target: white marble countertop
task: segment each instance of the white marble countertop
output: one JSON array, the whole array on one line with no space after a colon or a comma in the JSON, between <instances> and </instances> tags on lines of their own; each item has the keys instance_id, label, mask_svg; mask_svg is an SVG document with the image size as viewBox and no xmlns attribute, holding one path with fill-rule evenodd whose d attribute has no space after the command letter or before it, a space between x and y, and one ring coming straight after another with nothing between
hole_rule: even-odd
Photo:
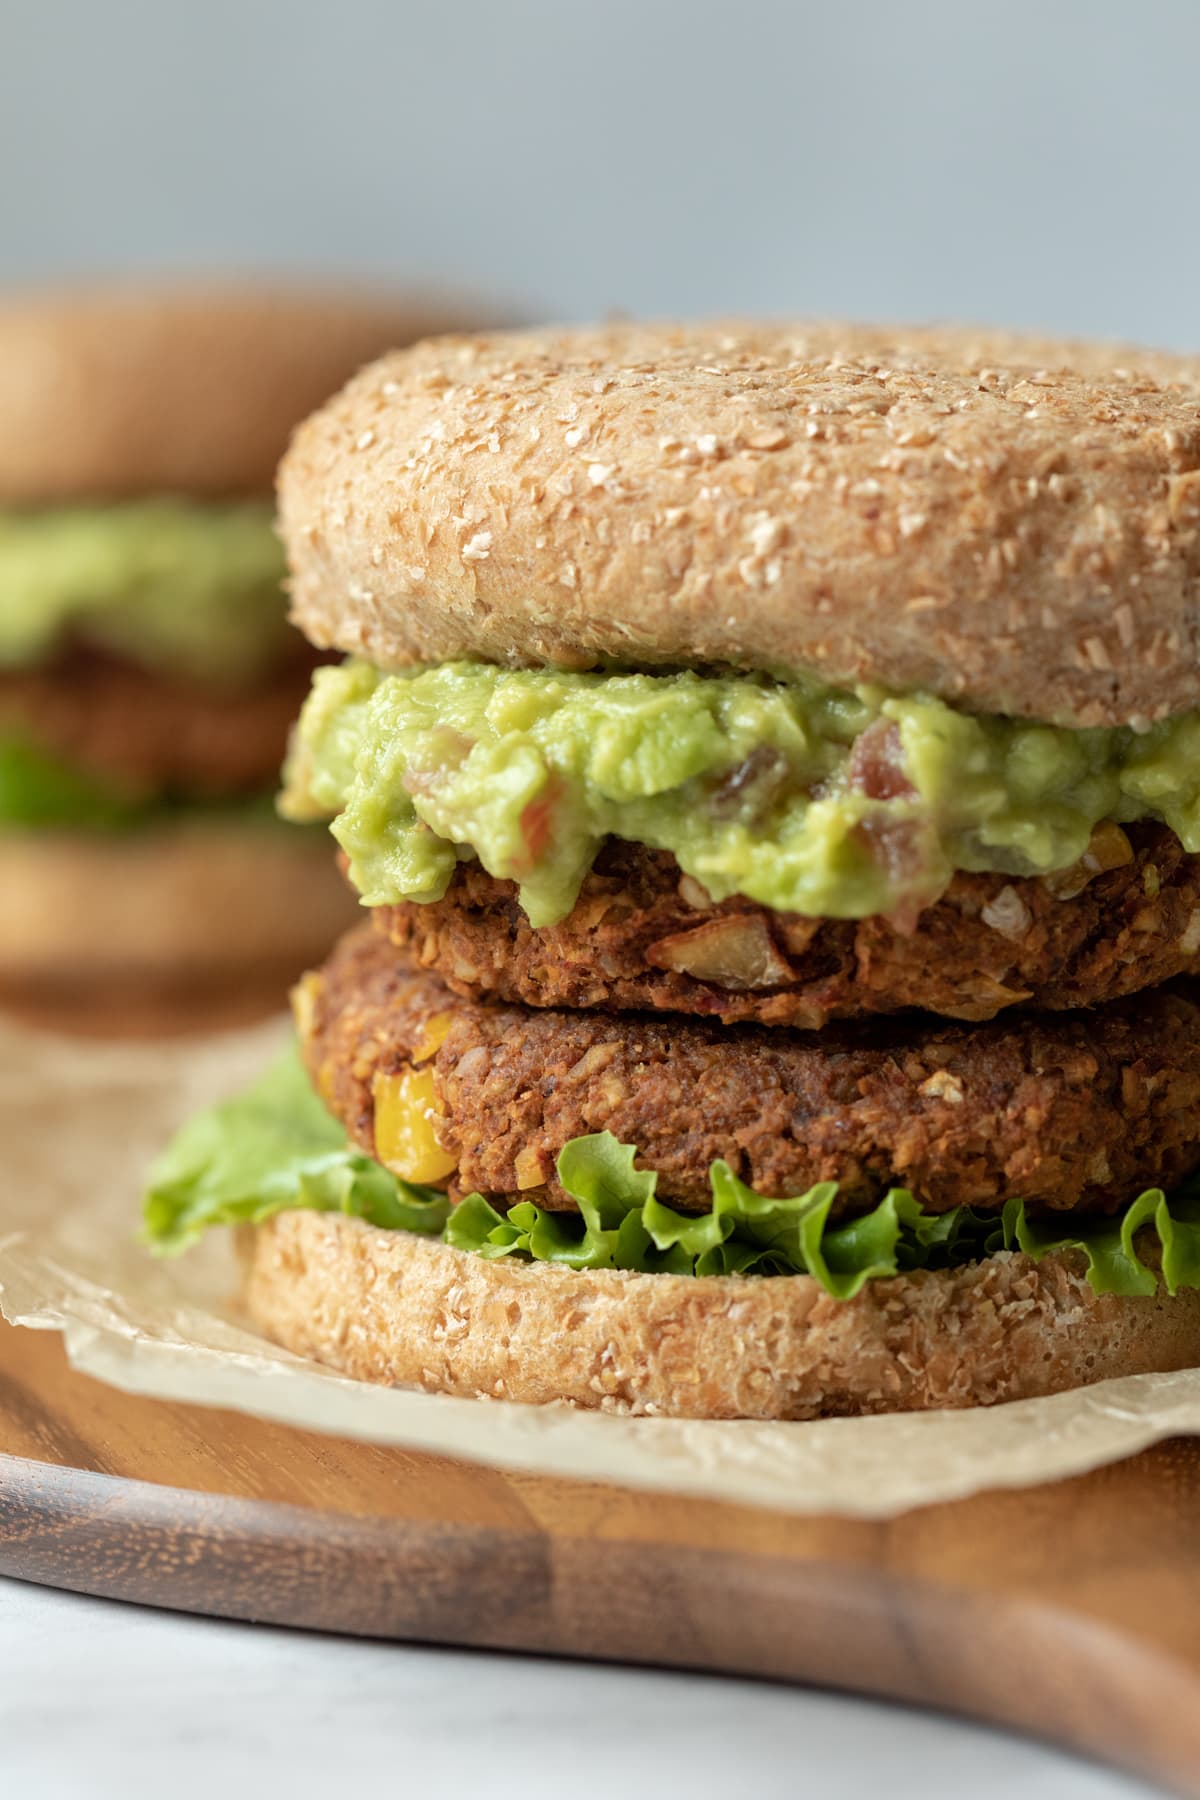
<instances>
[{"instance_id":1,"label":"white marble countertop","mask_svg":"<svg viewBox=\"0 0 1200 1800\"><path fill-rule=\"evenodd\" d=\"M1025 1800L1145 1800L1147 1790L1108 1772L1030 1743L929 1714L803 1690L699 1676L372 1643L177 1616L0 1580L0 1794L38 1800L227 1800L283 1794L287 1800L335 1800L356 1790L434 1800L481 1796L518 1800L730 1800L804 1796L835 1800L884 1795L890 1800L987 1800L1019 1791Z\"/></svg>"}]
</instances>

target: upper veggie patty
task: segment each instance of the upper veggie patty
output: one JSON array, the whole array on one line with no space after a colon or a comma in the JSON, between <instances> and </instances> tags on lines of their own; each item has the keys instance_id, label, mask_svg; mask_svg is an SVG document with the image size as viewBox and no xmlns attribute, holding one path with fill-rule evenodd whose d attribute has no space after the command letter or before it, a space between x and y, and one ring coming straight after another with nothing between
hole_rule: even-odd
<instances>
[{"instance_id":1,"label":"upper veggie patty","mask_svg":"<svg viewBox=\"0 0 1200 1800\"><path fill-rule=\"evenodd\" d=\"M520 905L515 883L492 877L475 861L461 862L442 900L376 908L373 917L392 941L459 992L542 1006L659 1010L814 1029L834 1018L917 1009L968 1020L986 1020L1014 1006L1060 1010L1099 1004L1151 987L1196 967L1200 952L1200 856L1189 856L1166 826L1100 826L1076 868L1045 879L958 873L944 895L903 932L885 919L820 921L775 911L740 897L714 904L669 854L610 840L602 849L571 912L557 924L534 931Z\"/></svg>"}]
</instances>

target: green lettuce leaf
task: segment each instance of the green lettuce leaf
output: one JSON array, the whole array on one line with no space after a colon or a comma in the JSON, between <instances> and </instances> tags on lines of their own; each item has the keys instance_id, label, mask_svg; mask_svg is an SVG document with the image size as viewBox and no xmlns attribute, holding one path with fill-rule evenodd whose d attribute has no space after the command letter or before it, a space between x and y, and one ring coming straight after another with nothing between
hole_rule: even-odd
<instances>
[{"instance_id":1,"label":"green lettuce leaf","mask_svg":"<svg viewBox=\"0 0 1200 1800\"><path fill-rule=\"evenodd\" d=\"M1148 1189L1120 1214L1104 1219L1063 1219L1058 1230L1051 1219L1029 1220L1023 1202L1009 1200L1001 1216L1004 1246L1023 1251L1035 1260L1056 1252L1078 1250L1088 1258L1088 1279L1095 1292L1123 1295L1151 1295L1157 1291L1158 1275L1140 1257L1134 1243L1137 1232L1152 1227L1161 1248L1162 1281L1172 1296L1182 1287L1200 1287L1200 1180L1194 1178L1168 1198L1161 1189Z\"/></svg>"},{"instance_id":2,"label":"green lettuce leaf","mask_svg":"<svg viewBox=\"0 0 1200 1800\"><path fill-rule=\"evenodd\" d=\"M1200 1177L1168 1196L1149 1189L1117 1215L1031 1218L1019 1197L1009 1200L1000 1215L963 1208L932 1215L905 1188L892 1188L873 1209L853 1219L829 1222L838 1185L828 1181L794 1197L765 1197L744 1184L722 1160L711 1165L711 1208L700 1214L683 1214L656 1197L657 1175L635 1167L636 1149L606 1132L570 1140L557 1159L558 1178L579 1211L549 1210L526 1198L501 1211L480 1193L471 1194L454 1207L439 1190L407 1184L355 1149L314 1092L293 1046L247 1092L203 1111L187 1124L155 1165L145 1203L144 1239L159 1252L181 1251L211 1226L258 1221L290 1207L340 1211L381 1227L441 1236L452 1247L492 1259L512 1256L582 1269L606 1268L691 1275L810 1275L834 1298L850 1299L869 1281L916 1269L962 1265L1006 1248L1021 1250L1036 1260L1063 1250L1082 1253L1093 1290L1127 1296L1154 1294L1160 1278L1143 1254L1156 1236L1166 1290L1200 1286Z\"/></svg>"},{"instance_id":3,"label":"green lettuce leaf","mask_svg":"<svg viewBox=\"0 0 1200 1800\"><path fill-rule=\"evenodd\" d=\"M295 1048L291 1046L248 1091L200 1112L185 1125L151 1169L144 1207L144 1239L160 1252L184 1250L211 1226L258 1222L280 1211L295 1208L343 1212L380 1227L436 1234L443 1230L451 1204L441 1191L405 1183L347 1144L346 1137L313 1091Z\"/></svg>"}]
</instances>

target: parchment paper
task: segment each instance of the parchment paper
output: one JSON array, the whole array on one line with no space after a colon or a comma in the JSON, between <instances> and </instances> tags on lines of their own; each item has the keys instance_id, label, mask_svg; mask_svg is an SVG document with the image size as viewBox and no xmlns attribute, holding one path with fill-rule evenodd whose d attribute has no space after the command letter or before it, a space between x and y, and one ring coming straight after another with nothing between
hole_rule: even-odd
<instances>
[{"instance_id":1,"label":"parchment paper","mask_svg":"<svg viewBox=\"0 0 1200 1800\"><path fill-rule=\"evenodd\" d=\"M173 1262L153 1259L135 1240L143 1171L170 1131L195 1107L244 1083L274 1053L288 1028L280 1022L191 1044L105 1046L61 1040L0 1023L0 1311L15 1326L61 1330L73 1366L121 1388L155 1397L220 1406L321 1431L563 1477L598 1480L792 1510L883 1518L922 1504L1074 1474L1120 1458L1171 1434L1200 1432L1200 1370L1119 1380L1049 1399L965 1412L791 1424L727 1423L641 1419L446 1397L355 1383L273 1346L237 1318L233 1250L224 1232Z\"/></svg>"}]
</instances>

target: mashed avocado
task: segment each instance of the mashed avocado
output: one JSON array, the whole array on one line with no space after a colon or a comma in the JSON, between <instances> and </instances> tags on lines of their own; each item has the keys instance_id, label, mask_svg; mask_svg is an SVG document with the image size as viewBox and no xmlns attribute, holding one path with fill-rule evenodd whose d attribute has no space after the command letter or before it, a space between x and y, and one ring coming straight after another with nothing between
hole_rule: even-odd
<instances>
[{"instance_id":1,"label":"mashed avocado","mask_svg":"<svg viewBox=\"0 0 1200 1800\"><path fill-rule=\"evenodd\" d=\"M288 636L281 586L283 562L268 503L206 505L171 499L154 499L105 507L69 507L0 512L0 668L29 668L51 657L70 634L149 666L225 687L251 681L274 660Z\"/></svg>"},{"instance_id":2,"label":"mashed avocado","mask_svg":"<svg viewBox=\"0 0 1200 1800\"><path fill-rule=\"evenodd\" d=\"M292 819L335 817L333 833L349 855L352 879L368 905L440 899L461 856L475 855L490 873L516 881L531 924L548 925L568 913L600 844L608 834L666 851L718 901L738 892L775 909L833 918L908 914L937 898L957 869L1044 874L1076 863L1102 819L1163 818L1190 851L1200 850L1200 714L1183 715L1139 735L1129 728L1075 730L1017 720L963 715L939 700L748 675L573 673L456 663L396 675L351 663L318 671L293 744L281 808Z\"/></svg>"}]
</instances>

